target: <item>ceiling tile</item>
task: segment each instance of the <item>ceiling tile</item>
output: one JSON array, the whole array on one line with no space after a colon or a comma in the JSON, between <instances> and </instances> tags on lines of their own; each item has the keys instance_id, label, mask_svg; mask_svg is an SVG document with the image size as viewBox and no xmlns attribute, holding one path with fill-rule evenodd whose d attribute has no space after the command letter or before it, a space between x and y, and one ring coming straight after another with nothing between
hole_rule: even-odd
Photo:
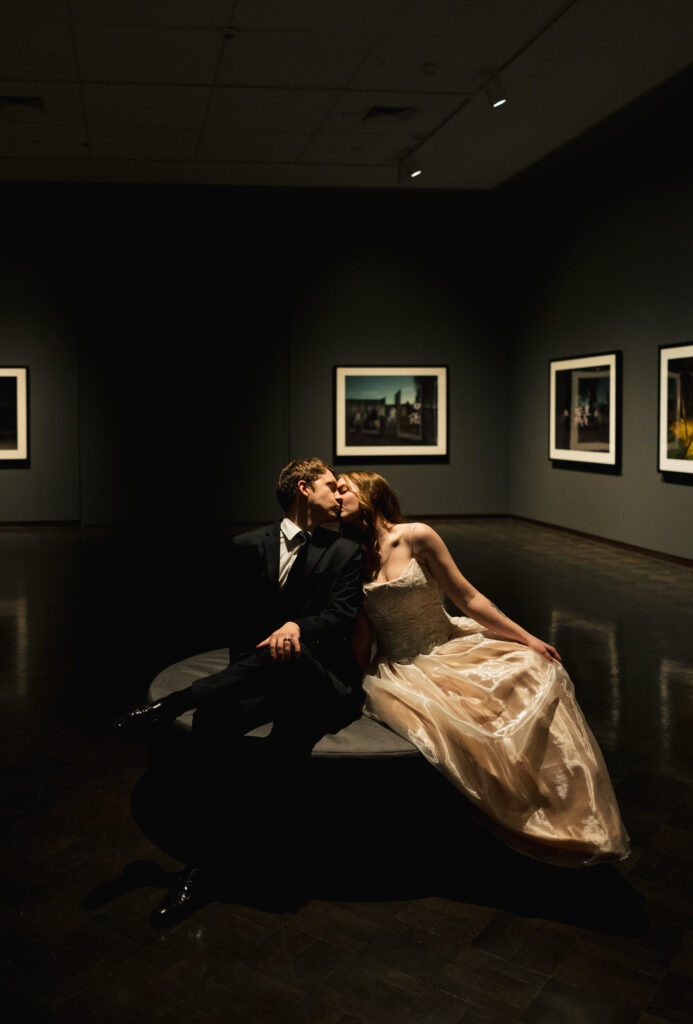
<instances>
[{"instance_id":1,"label":"ceiling tile","mask_svg":"<svg viewBox=\"0 0 693 1024\"><path fill-rule=\"evenodd\" d=\"M232 0L71 0L72 19L78 24L153 26L157 25L211 27L225 25L232 7Z\"/></svg>"},{"instance_id":2,"label":"ceiling tile","mask_svg":"<svg viewBox=\"0 0 693 1024\"><path fill-rule=\"evenodd\" d=\"M82 79L92 81L179 83L211 83L214 77L222 41L218 33L208 29L156 28L126 28L77 25L75 29L75 41L79 69Z\"/></svg>"},{"instance_id":3,"label":"ceiling tile","mask_svg":"<svg viewBox=\"0 0 693 1024\"><path fill-rule=\"evenodd\" d=\"M1 0L0 5L0 21L4 20L60 22L69 22L70 18L68 8L67 0Z\"/></svg>"},{"instance_id":4,"label":"ceiling tile","mask_svg":"<svg viewBox=\"0 0 693 1024\"><path fill-rule=\"evenodd\" d=\"M113 126L98 126L90 129L89 138L91 156L97 159L147 159L170 160L188 160L193 158L199 133L195 131L175 130L171 129Z\"/></svg>"},{"instance_id":5,"label":"ceiling tile","mask_svg":"<svg viewBox=\"0 0 693 1024\"><path fill-rule=\"evenodd\" d=\"M429 94L350 91L342 95L331 111L324 130L331 132L354 132L380 134L402 134L403 128L408 134L425 135L432 131L456 109L462 98L458 96ZM367 121L363 120L372 107L413 108L413 114L409 120L403 121L396 118L378 118Z\"/></svg>"},{"instance_id":6,"label":"ceiling tile","mask_svg":"<svg viewBox=\"0 0 693 1024\"><path fill-rule=\"evenodd\" d=\"M361 188L392 187L392 169L375 167L343 167L339 165L317 165L236 163L189 161L127 160L63 159L59 160L19 158L5 159L0 157L0 180L132 183L218 185L233 186Z\"/></svg>"},{"instance_id":7,"label":"ceiling tile","mask_svg":"<svg viewBox=\"0 0 693 1024\"><path fill-rule=\"evenodd\" d=\"M39 23L9 21L2 23L0 34L0 66L3 78L59 80L75 80L77 75L69 24Z\"/></svg>"},{"instance_id":8,"label":"ceiling tile","mask_svg":"<svg viewBox=\"0 0 693 1024\"><path fill-rule=\"evenodd\" d=\"M503 66L516 49L516 42L507 37L496 34L470 32L464 35L419 33L385 34L378 41L350 83L351 88L429 92L469 92L479 88L492 72Z\"/></svg>"},{"instance_id":9,"label":"ceiling tile","mask_svg":"<svg viewBox=\"0 0 693 1024\"><path fill-rule=\"evenodd\" d=\"M13 125L0 125L0 158L8 157L67 158L88 158L88 153L86 135L79 126L61 125L33 125L15 124Z\"/></svg>"},{"instance_id":10,"label":"ceiling tile","mask_svg":"<svg viewBox=\"0 0 693 1024\"><path fill-rule=\"evenodd\" d=\"M313 30L351 31L375 33L383 30L397 10L401 0L311 0L264 0L260 3L255 0L237 0L234 10L234 24L241 28L257 28L308 31Z\"/></svg>"},{"instance_id":11,"label":"ceiling tile","mask_svg":"<svg viewBox=\"0 0 693 1024\"><path fill-rule=\"evenodd\" d=\"M315 131L327 115L335 99L335 94L316 90L256 89L241 87L218 87L214 91L206 126L213 131L236 131L240 130L310 132Z\"/></svg>"},{"instance_id":12,"label":"ceiling tile","mask_svg":"<svg viewBox=\"0 0 693 1024\"><path fill-rule=\"evenodd\" d=\"M580 134L690 63L693 52L693 9L689 7L687 19L668 24L666 18L652 20L646 0L633 0L629 7L629 19L626 25L617 11L577 4L501 75L509 102L497 110L492 110L481 93L446 126L421 148L420 155L427 168L427 182L436 187L453 187L456 181L467 187L493 188ZM671 16L682 13L680 0L664 0Z\"/></svg>"},{"instance_id":13,"label":"ceiling tile","mask_svg":"<svg viewBox=\"0 0 693 1024\"><path fill-rule=\"evenodd\" d=\"M14 106L0 109L0 125L8 123L65 124L82 124L83 118L81 97L79 87L71 83L51 83L31 81L17 82L0 82L0 96L40 96L44 102L43 110L22 106Z\"/></svg>"},{"instance_id":14,"label":"ceiling tile","mask_svg":"<svg viewBox=\"0 0 693 1024\"><path fill-rule=\"evenodd\" d=\"M324 133L315 137L300 159L301 164L318 163L354 165L388 166L395 167L399 159L411 150L413 143L411 137L405 134L359 134L355 132L347 134Z\"/></svg>"},{"instance_id":15,"label":"ceiling tile","mask_svg":"<svg viewBox=\"0 0 693 1024\"><path fill-rule=\"evenodd\" d=\"M397 152L419 144L427 188L492 188L575 137L693 62L693 2L685 0L632 0L620 2L541 0L252 0L0 0L0 63L8 95L43 95L46 111L10 107L0 111L3 152L0 175L69 180L197 181L315 186L390 186ZM493 112L480 90L485 74L499 70L510 102ZM411 118L363 119L374 106L415 108ZM103 155L89 159L82 143L82 100L87 108L91 144ZM236 36L224 45L219 29L232 20ZM73 53L70 10L79 44L80 68ZM77 85L79 70L89 81Z\"/></svg>"},{"instance_id":16,"label":"ceiling tile","mask_svg":"<svg viewBox=\"0 0 693 1024\"><path fill-rule=\"evenodd\" d=\"M206 131L197 152L198 159L214 161L218 160L235 162L252 161L264 163L295 163L311 139L311 135L288 132L218 132Z\"/></svg>"},{"instance_id":17,"label":"ceiling tile","mask_svg":"<svg viewBox=\"0 0 693 1024\"><path fill-rule=\"evenodd\" d=\"M428 0L424 3L419 0L402 0L395 18L389 27L389 31L420 31L424 32L447 31L453 34L472 32L495 32L506 37L513 36L519 41L525 41L565 6L565 0Z\"/></svg>"},{"instance_id":18,"label":"ceiling tile","mask_svg":"<svg viewBox=\"0 0 693 1024\"><path fill-rule=\"evenodd\" d=\"M235 37L226 43L220 67L218 81L223 84L240 84L299 87L341 87L347 84L368 51L371 38L363 34L318 32L290 32L239 30Z\"/></svg>"},{"instance_id":19,"label":"ceiling tile","mask_svg":"<svg viewBox=\"0 0 693 1024\"><path fill-rule=\"evenodd\" d=\"M200 129L211 90L206 87L92 84L83 86L83 91L88 125L110 125L178 129Z\"/></svg>"}]
</instances>

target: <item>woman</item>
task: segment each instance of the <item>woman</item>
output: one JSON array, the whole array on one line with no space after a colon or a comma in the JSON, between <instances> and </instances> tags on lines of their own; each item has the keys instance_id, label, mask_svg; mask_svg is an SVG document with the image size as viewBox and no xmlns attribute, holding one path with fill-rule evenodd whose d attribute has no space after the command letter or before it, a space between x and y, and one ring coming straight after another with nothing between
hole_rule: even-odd
<instances>
[{"instance_id":1,"label":"woman","mask_svg":"<svg viewBox=\"0 0 693 1024\"><path fill-rule=\"evenodd\" d=\"M556 650L509 619L462 576L440 536L424 523L404 523L395 493L381 476L366 471L342 474L337 485L343 500L341 522L359 530L365 561L364 606L355 633L356 652L364 670L365 712L407 738L477 806L515 838L514 844L534 856L574 865L626 858L630 849L603 757L576 701L573 686ZM441 590L469 617L451 618L442 607ZM376 645L376 657L369 665L372 640Z\"/></svg>"}]
</instances>

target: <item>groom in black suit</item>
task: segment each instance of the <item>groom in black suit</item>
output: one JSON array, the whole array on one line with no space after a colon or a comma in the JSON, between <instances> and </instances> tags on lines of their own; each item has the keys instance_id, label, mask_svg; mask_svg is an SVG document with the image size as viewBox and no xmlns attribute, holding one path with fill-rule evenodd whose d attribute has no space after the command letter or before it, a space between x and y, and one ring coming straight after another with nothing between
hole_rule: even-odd
<instances>
[{"instance_id":1,"label":"groom in black suit","mask_svg":"<svg viewBox=\"0 0 693 1024\"><path fill-rule=\"evenodd\" d=\"M342 499L332 472L320 458L293 460L280 473L276 494L285 513L283 520L234 538L230 582L238 604L233 614L229 665L219 673L195 681L190 688L133 711L116 723L116 730L128 738L144 738L194 706L193 735L204 771L231 742L264 722L274 722L270 740L287 771L297 758L306 757L324 732L336 732L359 715L362 699L361 672L351 651L351 634L361 600L361 552L358 544L320 526L339 520ZM186 870L181 886L154 911L154 923L166 925L194 910L210 874L198 867Z\"/></svg>"},{"instance_id":2,"label":"groom in black suit","mask_svg":"<svg viewBox=\"0 0 693 1024\"><path fill-rule=\"evenodd\" d=\"M361 600L361 553L358 545L334 532L319 530L319 526L339 520L342 499L332 472L320 459L293 460L281 471L276 494L285 514L282 520L234 538L233 561L230 579L238 604L233 616L229 666L218 674L193 682L189 706L196 706L194 730L227 735L232 721L235 732L242 734L267 721L274 721L273 741L308 753L326 731L337 731L359 714L361 703L361 674L351 649L351 634Z\"/></svg>"}]
</instances>

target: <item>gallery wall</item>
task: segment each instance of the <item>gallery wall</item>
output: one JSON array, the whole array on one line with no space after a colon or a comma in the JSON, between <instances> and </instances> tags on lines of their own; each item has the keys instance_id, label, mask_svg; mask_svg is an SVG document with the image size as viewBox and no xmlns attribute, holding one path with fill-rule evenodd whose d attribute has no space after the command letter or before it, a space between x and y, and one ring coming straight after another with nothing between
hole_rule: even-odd
<instances>
[{"instance_id":1,"label":"gallery wall","mask_svg":"<svg viewBox=\"0 0 693 1024\"><path fill-rule=\"evenodd\" d=\"M0 366L29 366L29 395L31 411L29 427L30 463L24 468L14 468L10 462L0 462L0 521L77 521L80 515L79 496L80 455L79 440L79 367L77 337L67 309L59 271L60 263L43 250L43 242L31 212L20 204L14 211L16 231L4 227L2 253L0 260ZM6 210L4 223L11 221L11 215Z\"/></svg>"},{"instance_id":2,"label":"gallery wall","mask_svg":"<svg viewBox=\"0 0 693 1024\"><path fill-rule=\"evenodd\" d=\"M691 559L692 477L668 478L657 471L657 348L693 338L690 239L693 235L693 166L680 125L686 120L693 83L679 96L670 96L604 132L604 137L495 193L349 192L166 187L6 185L5 253L0 286L0 364L29 365L31 374L30 467L0 470L0 522L77 521L85 525L136 524L160 531L166 525L264 522L276 515L274 485L277 469L298 452L333 456L333 367L337 364L447 364L450 374L450 455L446 464L380 464L400 493L408 515L512 514ZM612 475L553 465L548 458L548 360L615 349L623 353L622 469Z\"/></svg>"},{"instance_id":3,"label":"gallery wall","mask_svg":"<svg viewBox=\"0 0 693 1024\"><path fill-rule=\"evenodd\" d=\"M406 511L425 514L502 513L507 505L506 429L487 401L487 381L493 378L494 401L504 403L509 336L503 317L490 305L485 273L488 240L494 236L491 197L135 187L18 185L8 236L18 258L3 300L3 315L22 324L14 347L3 350L3 363L28 363L31 368L31 468L0 475L0 520L80 520L84 525L261 522L276 516L274 485L278 468L297 453L314 452L330 459L333 453L333 365L341 363L443 363L450 367L450 454L447 464L381 466L400 490ZM55 302L36 304L48 273ZM40 469L44 457L54 475ZM53 405L42 400L48 388Z\"/></svg>"},{"instance_id":4,"label":"gallery wall","mask_svg":"<svg viewBox=\"0 0 693 1024\"><path fill-rule=\"evenodd\" d=\"M658 346L687 342L693 337L693 304L691 242L693 235L693 164L681 140L680 119L688 105L672 103L665 117L658 111L593 152L544 180L511 195L517 217L515 237L524 240L532 228L536 246L530 274L524 275L513 359L510 448L511 486L509 508L510 513L677 556L693 559L693 477L658 473ZM550 463L548 456L548 360L615 350L623 352L622 463L620 475L591 472L581 464L568 468Z\"/></svg>"},{"instance_id":5,"label":"gallery wall","mask_svg":"<svg viewBox=\"0 0 693 1024\"><path fill-rule=\"evenodd\" d=\"M263 490L263 466L282 464L286 454L286 348L282 334L283 287L276 274L280 259L264 231L250 231L248 201L220 190L148 189L95 189L99 228L92 238L97 268L84 271L87 284L82 300L89 310L89 321L81 339L82 519L85 524L139 523L157 528L189 522L229 522L238 518L269 519L274 512L255 497Z\"/></svg>"},{"instance_id":6,"label":"gallery wall","mask_svg":"<svg viewBox=\"0 0 693 1024\"><path fill-rule=\"evenodd\" d=\"M341 224L323 224L304 274L302 268L293 287L290 356L290 435L294 451L331 450L333 427L332 377L334 364L446 365L449 369L449 460L445 463L407 464L392 458L367 466L384 474L398 491L406 514L497 514L506 511L508 496L506 428L502 416L508 385L509 338L505 308L496 305L487 266L496 228L492 195L397 195L389 203L376 196L365 209L357 202L347 204ZM330 239L335 226L342 241L336 247ZM358 459L344 468L359 468Z\"/></svg>"}]
</instances>

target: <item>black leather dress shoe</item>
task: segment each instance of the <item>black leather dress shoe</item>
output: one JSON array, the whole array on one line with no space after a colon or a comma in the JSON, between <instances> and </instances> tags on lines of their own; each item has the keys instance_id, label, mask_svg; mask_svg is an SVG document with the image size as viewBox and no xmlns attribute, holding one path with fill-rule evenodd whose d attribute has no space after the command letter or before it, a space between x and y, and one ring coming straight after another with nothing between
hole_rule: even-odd
<instances>
[{"instance_id":1,"label":"black leather dress shoe","mask_svg":"<svg viewBox=\"0 0 693 1024\"><path fill-rule=\"evenodd\" d=\"M114 722L114 730L124 739L134 742L143 742L152 736L154 732L172 723L175 717L167 710L162 700L136 708Z\"/></svg>"},{"instance_id":2,"label":"black leather dress shoe","mask_svg":"<svg viewBox=\"0 0 693 1024\"><path fill-rule=\"evenodd\" d=\"M150 920L153 927L167 927L186 919L196 910L208 901L210 884L214 876L205 868L193 867L185 870L179 887L168 895L152 912Z\"/></svg>"}]
</instances>

